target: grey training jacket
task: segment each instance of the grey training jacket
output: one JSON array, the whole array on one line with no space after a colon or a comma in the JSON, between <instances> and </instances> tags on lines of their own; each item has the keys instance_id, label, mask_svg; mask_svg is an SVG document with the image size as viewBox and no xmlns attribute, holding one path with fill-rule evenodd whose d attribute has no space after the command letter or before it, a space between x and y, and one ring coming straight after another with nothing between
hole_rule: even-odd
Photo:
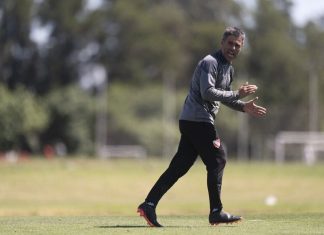
<instances>
[{"instance_id":1,"label":"grey training jacket","mask_svg":"<svg viewBox=\"0 0 324 235\"><path fill-rule=\"evenodd\" d=\"M189 92L184 103L183 109L180 115L180 120L185 120L199 122L208 122L214 124L215 116L219 110L220 102L237 111L243 111L244 102L240 100L238 91L232 91L230 86L233 80L234 68L225 58L220 50L211 55L208 55L199 62L195 70L193 75Z\"/></svg>"}]
</instances>

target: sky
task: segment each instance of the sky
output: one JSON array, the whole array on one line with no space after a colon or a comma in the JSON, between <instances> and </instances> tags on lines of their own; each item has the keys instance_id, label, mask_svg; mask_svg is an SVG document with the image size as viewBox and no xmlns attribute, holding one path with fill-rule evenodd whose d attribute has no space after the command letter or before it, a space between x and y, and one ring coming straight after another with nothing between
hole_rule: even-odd
<instances>
[{"instance_id":1,"label":"sky","mask_svg":"<svg viewBox=\"0 0 324 235\"><path fill-rule=\"evenodd\" d=\"M317 18L322 15L324 15L324 0L290 0L293 2L292 13L292 18L295 24L300 27L304 26L307 21ZM249 7L251 7L255 6L255 0L235 0L237 1L245 4Z\"/></svg>"},{"instance_id":2,"label":"sky","mask_svg":"<svg viewBox=\"0 0 324 235\"><path fill-rule=\"evenodd\" d=\"M293 0L294 6L292 10L292 17L295 23L299 26L303 26L307 21L307 20L311 19L324 15L324 1L322 0Z\"/></svg>"},{"instance_id":3,"label":"sky","mask_svg":"<svg viewBox=\"0 0 324 235\"><path fill-rule=\"evenodd\" d=\"M48 25L41 27L41 23L37 20L36 19L33 23L32 21L32 28L33 28L30 34L30 38L38 44L41 45L45 44L47 41L51 31L52 31L52 26L50 25ZM102 5L103 1L104 0L86 0L86 7L85 7L87 11L91 11L96 9L100 7ZM36 0L36 2L40 3L44 0Z\"/></svg>"}]
</instances>

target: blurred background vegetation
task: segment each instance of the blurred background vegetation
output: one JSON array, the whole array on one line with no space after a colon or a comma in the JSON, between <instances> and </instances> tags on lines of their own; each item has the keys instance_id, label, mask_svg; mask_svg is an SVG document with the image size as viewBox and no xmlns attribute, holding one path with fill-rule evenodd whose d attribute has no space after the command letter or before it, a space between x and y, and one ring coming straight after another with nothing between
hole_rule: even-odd
<instances>
[{"instance_id":1,"label":"blurred background vegetation","mask_svg":"<svg viewBox=\"0 0 324 235\"><path fill-rule=\"evenodd\" d=\"M319 104L323 103L324 97L320 91L324 86L324 28L324 16L299 27L291 18L292 0L257 0L255 9L248 8L241 1L227 0L107 0L90 1L86 0L0 0L0 151L4 153L11 150L32 154L41 154L46 146L58 147L62 153L96 156L96 145L139 145L145 148L149 156L172 156L178 143L177 119L186 95L192 74L198 60L218 48L224 28L229 25L241 27L247 32L247 43L240 57L234 64L236 69L234 89L246 80L259 86L259 103L268 108L268 116L259 120L248 117L223 107L216 121L221 135L226 143L231 157L240 156L240 136L248 132L247 144L256 148L250 149L249 155L264 159L273 157L273 138L281 130L308 131L324 131L324 111Z\"/></svg>"}]
</instances>

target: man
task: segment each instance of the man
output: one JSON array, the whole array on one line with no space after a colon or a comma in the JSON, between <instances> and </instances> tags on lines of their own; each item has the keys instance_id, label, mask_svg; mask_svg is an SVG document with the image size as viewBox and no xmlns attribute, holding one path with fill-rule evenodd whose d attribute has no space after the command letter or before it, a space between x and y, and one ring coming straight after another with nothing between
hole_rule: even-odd
<instances>
[{"instance_id":1,"label":"man","mask_svg":"<svg viewBox=\"0 0 324 235\"><path fill-rule=\"evenodd\" d=\"M146 220L150 226L162 227L157 220L155 209L159 201L162 197L174 184L179 178L186 174L199 155L206 166L207 174L207 183L210 207L209 221L211 225L216 225L220 223L230 223L240 221L242 217L233 215L223 211L223 206L221 200L221 192L223 172L226 162L226 158L222 143L215 128L214 123L215 116L219 108L220 102L235 110L244 112L255 117L263 117L266 113L266 109L254 103L257 97L247 102L242 101L239 99L255 93L257 89L256 85L243 84L237 91L233 91L229 88L233 80L233 76L234 70L232 66L232 62L238 55L244 45L245 33L237 27L227 27L221 41L220 49L211 55L208 55L199 62L193 75L189 92L184 104L182 112L179 119L179 125L181 136L178 149L168 168L160 177L151 190L142 204L138 206L138 211Z\"/></svg>"}]
</instances>

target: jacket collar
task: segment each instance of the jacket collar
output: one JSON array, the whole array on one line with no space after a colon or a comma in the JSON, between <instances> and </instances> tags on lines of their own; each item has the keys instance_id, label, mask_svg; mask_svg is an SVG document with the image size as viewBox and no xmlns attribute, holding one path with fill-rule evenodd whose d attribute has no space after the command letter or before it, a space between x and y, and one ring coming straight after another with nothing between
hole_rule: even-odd
<instances>
[{"instance_id":1,"label":"jacket collar","mask_svg":"<svg viewBox=\"0 0 324 235\"><path fill-rule=\"evenodd\" d=\"M212 56L217 59L223 64L227 64L230 65L232 64L228 62L224 56L221 50L217 50Z\"/></svg>"}]
</instances>

